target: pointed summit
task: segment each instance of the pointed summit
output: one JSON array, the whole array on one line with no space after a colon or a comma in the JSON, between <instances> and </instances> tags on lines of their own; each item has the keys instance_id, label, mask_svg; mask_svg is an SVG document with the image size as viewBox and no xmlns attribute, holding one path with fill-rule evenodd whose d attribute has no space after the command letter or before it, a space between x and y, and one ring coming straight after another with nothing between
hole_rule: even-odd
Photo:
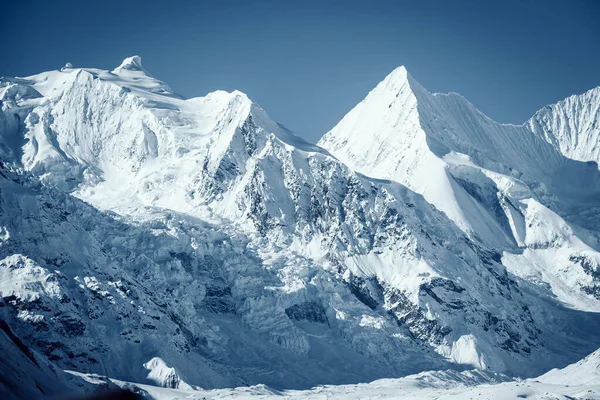
<instances>
[{"instance_id":1,"label":"pointed summit","mask_svg":"<svg viewBox=\"0 0 600 400\"><path fill-rule=\"evenodd\" d=\"M131 71L139 71L146 72L142 65L142 59L139 55L135 55L124 59L122 63L116 68L111 72L116 73L124 70Z\"/></svg>"},{"instance_id":2,"label":"pointed summit","mask_svg":"<svg viewBox=\"0 0 600 400\"><path fill-rule=\"evenodd\" d=\"M379 93L384 92L395 95L401 92L408 90L412 92L419 91L423 91L428 92L410 75L405 66L399 66L386 76L383 81L381 81L371 93Z\"/></svg>"},{"instance_id":3,"label":"pointed summit","mask_svg":"<svg viewBox=\"0 0 600 400\"><path fill-rule=\"evenodd\" d=\"M149 73L142 65L142 57L135 55L124 59L122 63L116 68L111 71L111 73L119 76L119 78L126 82L126 86L129 88L135 88L156 94L183 99L183 97L177 94L166 84Z\"/></svg>"},{"instance_id":4,"label":"pointed summit","mask_svg":"<svg viewBox=\"0 0 600 400\"><path fill-rule=\"evenodd\" d=\"M345 163L352 166L359 172L368 174L372 172L374 160L383 162L387 153L396 147L390 144L396 143L398 135L407 140L414 137L420 124L417 108L417 93L428 93L412 77L404 66L400 66L387 75L382 81L329 132L324 135L317 144L329 151ZM373 152L373 159L369 159L369 152Z\"/></svg>"},{"instance_id":5,"label":"pointed summit","mask_svg":"<svg viewBox=\"0 0 600 400\"><path fill-rule=\"evenodd\" d=\"M385 82L389 84L391 83L398 82L403 82L409 79L409 74L405 66L402 65L394 69L391 73L386 76L382 82L382 83Z\"/></svg>"}]
</instances>

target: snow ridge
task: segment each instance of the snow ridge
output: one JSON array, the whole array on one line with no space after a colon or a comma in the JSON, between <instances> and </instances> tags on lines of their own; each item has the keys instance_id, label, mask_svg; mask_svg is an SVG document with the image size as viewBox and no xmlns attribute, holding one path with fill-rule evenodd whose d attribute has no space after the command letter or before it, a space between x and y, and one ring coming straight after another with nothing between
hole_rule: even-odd
<instances>
[{"instance_id":1,"label":"snow ridge","mask_svg":"<svg viewBox=\"0 0 600 400\"><path fill-rule=\"evenodd\" d=\"M575 160L600 162L600 116L600 86L579 95L573 95L553 105L546 106L535 114L527 123L530 129L555 147L564 155Z\"/></svg>"},{"instance_id":2,"label":"snow ridge","mask_svg":"<svg viewBox=\"0 0 600 400\"><path fill-rule=\"evenodd\" d=\"M134 71L140 71L145 72L145 71L142 65L142 60L140 56L136 55L124 59L122 63L116 68L112 72L116 74L120 74L123 70Z\"/></svg>"}]
</instances>

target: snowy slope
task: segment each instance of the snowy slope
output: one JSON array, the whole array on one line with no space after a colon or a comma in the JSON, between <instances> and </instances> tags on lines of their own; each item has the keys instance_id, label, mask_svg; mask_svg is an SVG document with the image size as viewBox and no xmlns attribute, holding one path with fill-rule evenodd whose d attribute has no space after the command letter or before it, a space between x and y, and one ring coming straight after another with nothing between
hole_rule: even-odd
<instances>
[{"instance_id":1,"label":"snowy slope","mask_svg":"<svg viewBox=\"0 0 600 400\"><path fill-rule=\"evenodd\" d=\"M562 369L554 369L543 375L538 378L540 381L557 384L563 384L567 385L575 383L582 384L591 384L600 385L600 350L598 350L583 359Z\"/></svg>"},{"instance_id":2,"label":"snowy slope","mask_svg":"<svg viewBox=\"0 0 600 400\"><path fill-rule=\"evenodd\" d=\"M580 172L582 163L569 159L526 128L499 126L484 118L458 95L429 95L401 68L392 74L350 115L320 143L326 148L308 144L275 122L243 93L218 91L199 98L183 99L144 69L138 56L129 58L113 71L69 67L24 78L3 78L0 82L1 171L0 186L0 296L11 298L0 311L26 343L63 368L167 387L226 387L262 383L278 388L304 388L323 383L353 383L441 368L480 368L530 377L579 359L600 345L596 332L600 326L598 290L598 231L579 228L564 217L583 196L568 201L554 188L556 171ZM597 179L593 171L568 184L584 191ZM525 136L529 144L521 147L509 139L513 131ZM423 110L429 110L429 128L423 129ZM373 142L357 139L364 128ZM478 130L484 123L493 127L491 133Z\"/></svg>"},{"instance_id":3,"label":"snowy slope","mask_svg":"<svg viewBox=\"0 0 600 400\"><path fill-rule=\"evenodd\" d=\"M480 371L444 371L426 372L397 379L385 379L358 385L322 386L302 391L287 390L281 391L262 385L240 388L212 390L173 390L114 381L118 385L125 387L138 387L156 399L167 400L178 398L195 399L239 399L298 398L321 399L339 398L352 399L452 399L460 398L495 399L514 399L521 398L544 399L600 399L600 386L599 373L600 369L599 350L584 359L563 369L556 369L537 378L524 380L515 380L503 375ZM82 379L90 379L83 374Z\"/></svg>"}]
</instances>

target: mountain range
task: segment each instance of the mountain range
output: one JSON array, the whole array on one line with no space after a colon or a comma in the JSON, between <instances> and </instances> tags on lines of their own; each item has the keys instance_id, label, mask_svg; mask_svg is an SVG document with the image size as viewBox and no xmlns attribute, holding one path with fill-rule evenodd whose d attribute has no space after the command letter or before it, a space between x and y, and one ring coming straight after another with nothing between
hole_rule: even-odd
<instances>
[{"instance_id":1,"label":"mountain range","mask_svg":"<svg viewBox=\"0 0 600 400\"><path fill-rule=\"evenodd\" d=\"M308 143L274 120L244 93L219 91L187 100L145 70L139 56L133 56L111 71L71 66L25 78L0 78L0 316L5 354L18 354L0 381L1 387L18 398L37 381L40 394L90 388L89 375L189 391L263 384L275 389L306 389L319 384L351 384L445 369L455 374L492 374L497 382L514 377L530 378L581 360L600 346L600 87L543 108L522 125L499 125L458 94L430 94L402 66L391 73L316 144Z\"/></svg>"}]
</instances>

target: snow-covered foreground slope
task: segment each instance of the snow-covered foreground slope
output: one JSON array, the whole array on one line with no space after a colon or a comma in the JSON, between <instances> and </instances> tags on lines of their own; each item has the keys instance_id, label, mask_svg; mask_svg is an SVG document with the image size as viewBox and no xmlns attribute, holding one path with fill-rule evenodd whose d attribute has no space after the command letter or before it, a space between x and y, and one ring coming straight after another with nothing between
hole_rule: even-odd
<instances>
[{"instance_id":1,"label":"snow-covered foreground slope","mask_svg":"<svg viewBox=\"0 0 600 400\"><path fill-rule=\"evenodd\" d=\"M438 369L483 369L528 377L574 362L600 346L598 226L588 217L585 228L578 226L573 209L584 207L591 214L598 203L592 192L598 179L597 166L570 159L527 128L493 124L457 95L430 95L400 69L387 78L360 106L320 143L329 150L305 142L274 121L242 92L216 92L186 101L145 71L138 56L129 58L113 71L68 67L25 78L3 78L0 82L0 298L0 314L27 344L61 368L184 390L262 384L279 389L362 382ZM374 142L358 141L364 128L366 133ZM557 177L570 177L562 187Z\"/></svg>"},{"instance_id":2,"label":"snow-covered foreground slope","mask_svg":"<svg viewBox=\"0 0 600 400\"><path fill-rule=\"evenodd\" d=\"M185 399L266 399L279 397L289 399L329 399L333 398L356 399L491 399L504 399L509 400L522 398L535 399L600 399L600 349L581 361L561 369L556 369L537 378L522 380L509 378L503 375L480 371L444 371L426 372L398 379L384 379L359 385L321 386L304 391L290 390L276 390L263 385L230 389L204 390L178 390L159 388L155 386L131 384L120 381L114 381L117 385L130 388L135 387L147 397L158 400ZM76 374L76 376L95 382L95 377Z\"/></svg>"}]
</instances>

